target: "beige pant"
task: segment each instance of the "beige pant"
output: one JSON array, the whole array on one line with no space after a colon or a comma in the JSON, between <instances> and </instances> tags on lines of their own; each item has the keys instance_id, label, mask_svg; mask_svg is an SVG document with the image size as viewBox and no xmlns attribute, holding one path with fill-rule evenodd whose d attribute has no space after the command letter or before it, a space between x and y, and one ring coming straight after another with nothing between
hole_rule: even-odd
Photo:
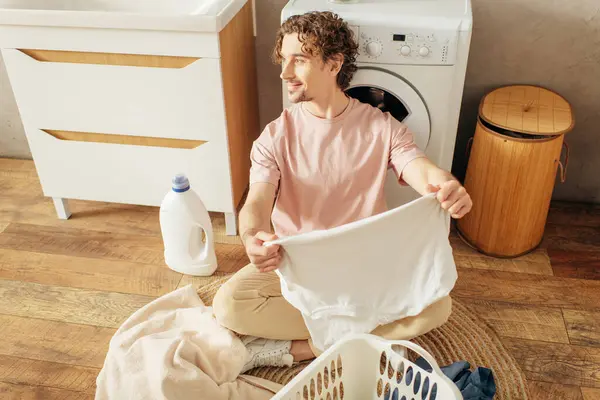
<instances>
[{"instance_id":1,"label":"beige pant","mask_svg":"<svg viewBox=\"0 0 600 400\"><path fill-rule=\"evenodd\" d=\"M320 351L312 346L310 339L310 334L299 311L286 301L281 292L279 278L275 272L261 273L254 265L250 264L240 270L219 289L213 301L213 311L218 322L223 326L239 334L271 339L288 340L308 340L315 355L319 355ZM390 340L409 340L444 324L451 313L452 299L448 296L431 305L417 316L409 317L384 325L379 326L371 333Z\"/></svg>"}]
</instances>

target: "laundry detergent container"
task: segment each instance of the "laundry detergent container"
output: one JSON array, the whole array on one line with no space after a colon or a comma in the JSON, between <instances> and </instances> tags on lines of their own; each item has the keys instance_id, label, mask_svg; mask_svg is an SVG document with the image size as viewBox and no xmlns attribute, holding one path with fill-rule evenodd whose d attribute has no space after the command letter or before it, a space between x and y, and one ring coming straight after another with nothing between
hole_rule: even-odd
<instances>
[{"instance_id":1,"label":"laundry detergent container","mask_svg":"<svg viewBox=\"0 0 600 400\"><path fill-rule=\"evenodd\" d=\"M252 142L259 133L254 44L253 2L246 0L106 0L84 1L60 0L0 0L0 47L44 194L57 200L79 199L158 206L169 189L172 176L182 172L188 177L209 211L227 213L228 233L235 233L235 211L248 185L249 153Z\"/></svg>"},{"instance_id":2,"label":"laundry detergent container","mask_svg":"<svg viewBox=\"0 0 600 400\"><path fill-rule=\"evenodd\" d=\"M534 250L542 241L551 199L558 171L561 181L565 181L568 158L568 149L563 135L572 129L574 122L570 104L558 94L546 89L533 86L519 85L499 88L486 95L481 102L475 134L472 142L464 186L472 197L473 205L471 212L457 222L457 230L462 239L483 253L498 257L515 257ZM560 160L565 147L565 161Z\"/></svg>"}]
</instances>

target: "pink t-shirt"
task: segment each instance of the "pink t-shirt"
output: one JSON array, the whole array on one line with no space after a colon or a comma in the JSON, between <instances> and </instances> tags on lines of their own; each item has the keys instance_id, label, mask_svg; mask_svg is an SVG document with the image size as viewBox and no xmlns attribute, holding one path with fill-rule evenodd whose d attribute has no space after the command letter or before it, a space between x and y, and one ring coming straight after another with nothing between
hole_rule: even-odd
<instances>
[{"instance_id":1,"label":"pink t-shirt","mask_svg":"<svg viewBox=\"0 0 600 400\"><path fill-rule=\"evenodd\" d=\"M389 114L350 97L350 103L342 113L333 119L320 118L312 114L300 102L283 111L279 118L268 124L253 145L251 155L250 183L267 182L279 187L272 215L272 221L276 235L283 237L320 229L328 229L374 215L387 210L384 192L384 186L388 168L393 167L401 185L405 184L401 177L402 172L407 163L425 154L414 144L412 132Z\"/></svg>"}]
</instances>

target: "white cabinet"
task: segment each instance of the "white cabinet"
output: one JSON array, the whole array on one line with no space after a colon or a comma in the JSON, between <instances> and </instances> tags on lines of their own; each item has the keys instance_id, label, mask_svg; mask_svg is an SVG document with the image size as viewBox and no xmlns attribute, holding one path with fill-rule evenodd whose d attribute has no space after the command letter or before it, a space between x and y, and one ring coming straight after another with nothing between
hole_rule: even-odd
<instances>
[{"instance_id":1,"label":"white cabinet","mask_svg":"<svg viewBox=\"0 0 600 400\"><path fill-rule=\"evenodd\" d=\"M0 1L0 46L34 160L45 195L54 198L59 216L68 217L65 199L81 199L158 206L170 186L170 178L177 173L185 173L209 210L227 214L228 234L235 234L235 211L248 185L249 153L252 142L259 134L252 3L245 0L209 0L184 3L188 8L167 13L159 7L159 1L124 3L129 7L125 13L116 0L101 2L108 10L63 10L59 5L72 3L65 0L29 1L38 6L46 5L47 10L34 12L21 8L25 2Z\"/></svg>"}]
</instances>

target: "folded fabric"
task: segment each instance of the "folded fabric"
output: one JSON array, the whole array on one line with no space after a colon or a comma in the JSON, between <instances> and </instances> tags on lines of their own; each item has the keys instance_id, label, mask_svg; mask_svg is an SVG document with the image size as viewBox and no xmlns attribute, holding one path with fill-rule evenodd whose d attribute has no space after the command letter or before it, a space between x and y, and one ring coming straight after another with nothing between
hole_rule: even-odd
<instances>
[{"instance_id":1,"label":"folded fabric","mask_svg":"<svg viewBox=\"0 0 600 400\"><path fill-rule=\"evenodd\" d=\"M476 368L472 373L470 364L465 361L458 361L448 366L440 367L443 373L456 384L462 395L464 400L492 400L496 393L496 386L492 371L488 368L480 367ZM414 362L420 367L429 372L433 371L431 367L421 356ZM431 398L435 398L437 389L432 389Z\"/></svg>"},{"instance_id":2,"label":"folded fabric","mask_svg":"<svg viewBox=\"0 0 600 400\"><path fill-rule=\"evenodd\" d=\"M248 356L245 346L237 336L217 323L212 314L212 308L205 306L193 286L189 285L158 298L135 312L126 320L111 339L104 365L97 378L96 400L120 399L201 400L205 399L216 400L267 400L282 387L264 380L239 374Z\"/></svg>"}]
</instances>

